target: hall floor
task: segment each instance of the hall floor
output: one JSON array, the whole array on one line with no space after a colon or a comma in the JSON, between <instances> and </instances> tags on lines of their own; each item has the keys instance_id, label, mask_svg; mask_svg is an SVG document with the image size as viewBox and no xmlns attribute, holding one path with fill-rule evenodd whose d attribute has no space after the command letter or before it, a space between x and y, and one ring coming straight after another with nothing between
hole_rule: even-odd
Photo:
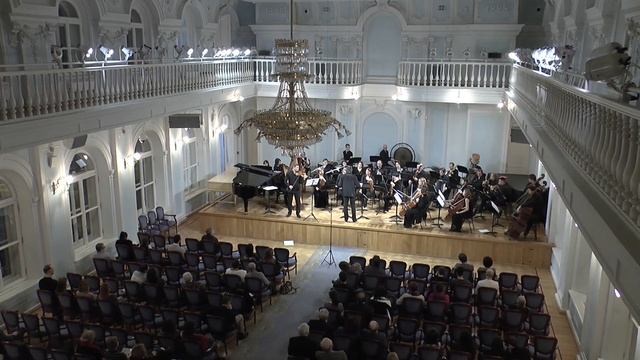
<instances>
[{"instance_id":1,"label":"hall floor","mask_svg":"<svg viewBox=\"0 0 640 360\"><path fill-rule=\"evenodd\" d=\"M296 329L299 324L315 317L317 311L328 299L328 293L333 279L337 277L338 269L323 262L330 249L325 246L295 244L289 251L297 253L299 266L297 275L292 274L292 281L297 290L296 294L275 296L272 305L265 303L263 312L257 311L257 323L253 324L253 319L247 319L249 337L241 341L238 347L231 346L229 359L236 360L244 359L249 360L270 358L265 354L271 354L272 358L285 358L287 351L288 338L296 335ZM547 311L552 317L552 334L557 337L560 359L570 360L576 358L577 346L566 315L559 310L554 299L555 288L549 269L532 267L523 265L512 265L496 263L497 271L536 274L540 277L542 288L546 298ZM430 264L454 265L458 260L454 258L440 258L366 250L357 248L333 247L333 253L336 263L347 259L352 255L361 255L369 258L376 254L387 260L400 260L408 263L423 262ZM182 237L200 237L201 224L197 218L190 218L179 227ZM218 236L221 240L230 242L234 244L251 242L255 245L264 245L272 247L283 247L282 242L226 236ZM477 267L478 263L470 262Z\"/></svg>"}]
</instances>

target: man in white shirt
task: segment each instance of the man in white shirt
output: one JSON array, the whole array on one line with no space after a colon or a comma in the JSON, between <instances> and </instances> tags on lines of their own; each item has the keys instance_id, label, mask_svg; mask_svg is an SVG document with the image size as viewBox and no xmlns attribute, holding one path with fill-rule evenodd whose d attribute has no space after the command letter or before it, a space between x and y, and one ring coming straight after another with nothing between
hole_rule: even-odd
<instances>
[{"instance_id":1,"label":"man in white shirt","mask_svg":"<svg viewBox=\"0 0 640 360\"><path fill-rule=\"evenodd\" d=\"M253 261L247 265L247 270L246 277L250 277L257 278L261 280L265 288L269 286L270 282L262 272L256 270L256 265Z\"/></svg>"},{"instance_id":2,"label":"man in white shirt","mask_svg":"<svg viewBox=\"0 0 640 360\"><path fill-rule=\"evenodd\" d=\"M232 267L227 269L224 274L230 274L239 276L242 280L243 282L247 272L247 271L241 268L241 266L240 261L236 260L232 263Z\"/></svg>"},{"instance_id":3,"label":"man in white shirt","mask_svg":"<svg viewBox=\"0 0 640 360\"><path fill-rule=\"evenodd\" d=\"M476 293L477 292L479 288L484 287L488 288L492 288L499 292L499 284L497 281L493 280L494 278L495 273L493 269L490 268L486 270L486 278L482 280L478 281L476 289Z\"/></svg>"},{"instance_id":4,"label":"man in white shirt","mask_svg":"<svg viewBox=\"0 0 640 360\"><path fill-rule=\"evenodd\" d=\"M133 273L131 277L131 281L137 282L138 284L142 284L147 281L146 280L146 276L147 268L146 266L142 266L139 270L135 270Z\"/></svg>"},{"instance_id":5,"label":"man in white shirt","mask_svg":"<svg viewBox=\"0 0 640 360\"><path fill-rule=\"evenodd\" d=\"M180 235L176 235L172 238L169 238L171 243L167 245L166 246L166 251L169 252L178 252L182 255L183 259L185 257L186 249L185 247L180 246L180 242L181 240Z\"/></svg>"},{"instance_id":6,"label":"man in white shirt","mask_svg":"<svg viewBox=\"0 0 640 360\"><path fill-rule=\"evenodd\" d=\"M93 257L94 258L111 260L111 257L106 249L106 247L103 243L99 243L95 245L96 253Z\"/></svg>"}]
</instances>

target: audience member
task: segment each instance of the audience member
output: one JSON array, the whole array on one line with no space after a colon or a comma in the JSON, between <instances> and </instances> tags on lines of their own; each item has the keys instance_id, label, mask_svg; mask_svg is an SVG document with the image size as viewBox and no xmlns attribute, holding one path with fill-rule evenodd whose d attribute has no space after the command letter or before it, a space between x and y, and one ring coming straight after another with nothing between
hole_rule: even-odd
<instances>
[{"instance_id":1,"label":"audience member","mask_svg":"<svg viewBox=\"0 0 640 360\"><path fill-rule=\"evenodd\" d=\"M382 277L386 276L385 270L384 269L381 265L381 261L379 257L376 255L370 260L369 265L367 265L364 270L364 273L368 275L374 275Z\"/></svg>"},{"instance_id":2,"label":"audience member","mask_svg":"<svg viewBox=\"0 0 640 360\"><path fill-rule=\"evenodd\" d=\"M95 340L95 332L91 330L84 330L81 335L76 347L75 352L80 354L87 355L94 358L96 360L102 360L103 357L101 349L96 345Z\"/></svg>"},{"instance_id":3,"label":"audience member","mask_svg":"<svg viewBox=\"0 0 640 360\"><path fill-rule=\"evenodd\" d=\"M488 268L486 272L486 278L482 280L478 281L476 288L476 293L479 288L485 287L488 288L492 288L499 292L499 284L497 281L493 280L494 278L494 271L492 268Z\"/></svg>"},{"instance_id":4,"label":"audience member","mask_svg":"<svg viewBox=\"0 0 640 360\"><path fill-rule=\"evenodd\" d=\"M346 353L343 351L333 351L333 341L326 337L321 340L320 345L320 350L315 352L315 356L316 360L348 360Z\"/></svg>"},{"instance_id":5,"label":"audience member","mask_svg":"<svg viewBox=\"0 0 640 360\"><path fill-rule=\"evenodd\" d=\"M474 268L474 266L473 265L468 263L467 255L461 252L458 256L459 263L454 264L454 270L460 267L461 268L468 271L473 272Z\"/></svg>"},{"instance_id":6,"label":"audience member","mask_svg":"<svg viewBox=\"0 0 640 360\"><path fill-rule=\"evenodd\" d=\"M338 279L333 282L333 287L335 288L348 289L349 287L347 280L347 273L345 272L340 272L338 276Z\"/></svg>"},{"instance_id":7,"label":"audience member","mask_svg":"<svg viewBox=\"0 0 640 360\"><path fill-rule=\"evenodd\" d=\"M245 328L244 318L242 314L235 314L232 308L231 299L228 295L222 295L222 306L211 309L211 314L222 317L224 320L224 332L229 332L233 330L238 330L238 339L244 339L248 335Z\"/></svg>"},{"instance_id":8,"label":"audience member","mask_svg":"<svg viewBox=\"0 0 640 360\"><path fill-rule=\"evenodd\" d=\"M173 238L169 237L169 242L170 242L165 248L167 252L171 252L171 251L180 253L184 259L187 248L183 247L180 245L181 239L180 235L176 234Z\"/></svg>"},{"instance_id":9,"label":"audience member","mask_svg":"<svg viewBox=\"0 0 640 360\"><path fill-rule=\"evenodd\" d=\"M126 245L133 246L133 242L132 241L128 239L128 235L126 232L122 231L119 236L119 239L114 243L117 245L122 244Z\"/></svg>"},{"instance_id":10,"label":"audience member","mask_svg":"<svg viewBox=\"0 0 640 360\"><path fill-rule=\"evenodd\" d=\"M182 289L190 289L201 290L204 288L203 284L197 281L194 281L193 276L191 272L185 271L182 275L179 281L180 285Z\"/></svg>"},{"instance_id":11,"label":"audience member","mask_svg":"<svg viewBox=\"0 0 640 360\"><path fill-rule=\"evenodd\" d=\"M104 355L104 360L128 360L128 357L120 350L118 338L115 336L109 336L105 338L105 347L106 347Z\"/></svg>"},{"instance_id":12,"label":"audience member","mask_svg":"<svg viewBox=\"0 0 640 360\"><path fill-rule=\"evenodd\" d=\"M390 299L386 297L386 293L385 289L378 288L374 291L374 295L370 299L370 304L376 314L385 315L391 320L392 308L393 308L392 303Z\"/></svg>"},{"instance_id":13,"label":"audience member","mask_svg":"<svg viewBox=\"0 0 640 360\"><path fill-rule=\"evenodd\" d=\"M95 259L102 259L111 260L112 258L110 254L108 252L105 245L102 243L98 243L95 245L96 253L93 257Z\"/></svg>"},{"instance_id":14,"label":"audience member","mask_svg":"<svg viewBox=\"0 0 640 360\"><path fill-rule=\"evenodd\" d=\"M435 291L430 292L427 298L427 302L436 301L443 302L447 304L447 307L450 303L450 298L448 294L446 292L443 284L439 283L438 282L435 286Z\"/></svg>"},{"instance_id":15,"label":"audience member","mask_svg":"<svg viewBox=\"0 0 640 360\"><path fill-rule=\"evenodd\" d=\"M247 266L247 272L245 277L252 278L257 278L261 280L264 288L268 288L270 284L270 282L262 272L258 271L257 270L256 265L254 262L250 262Z\"/></svg>"},{"instance_id":16,"label":"audience member","mask_svg":"<svg viewBox=\"0 0 640 360\"><path fill-rule=\"evenodd\" d=\"M418 288L416 284L413 282L409 282L408 287L407 285L407 290L408 291L403 294L396 300L396 304L398 305L402 305L404 299L407 298L416 298L421 300L424 302L425 300L424 295L418 292Z\"/></svg>"},{"instance_id":17,"label":"audience member","mask_svg":"<svg viewBox=\"0 0 640 360\"><path fill-rule=\"evenodd\" d=\"M158 270L155 268L151 268L147 271L146 278L146 283L155 285L159 286L163 286L164 285L164 281L160 275Z\"/></svg>"},{"instance_id":18,"label":"audience member","mask_svg":"<svg viewBox=\"0 0 640 360\"><path fill-rule=\"evenodd\" d=\"M148 270L146 265L142 265L132 273L130 280L139 283L137 284L142 284L146 281L147 275L147 270Z\"/></svg>"},{"instance_id":19,"label":"audience member","mask_svg":"<svg viewBox=\"0 0 640 360\"><path fill-rule=\"evenodd\" d=\"M181 338L186 341L191 341L197 343L200 347L201 351L204 353L209 349L212 343L212 338L208 336L196 332L193 323L189 322L185 322L184 326L182 331Z\"/></svg>"},{"instance_id":20,"label":"audience member","mask_svg":"<svg viewBox=\"0 0 640 360\"><path fill-rule=\"evenodd\" d=\"M492 269L494 270L494 276L495 274L495 269L493 269L493 263L493 259L489 256L485 256L483 259L483 266L479 267L477 270L478 273L480 273L489 269Z\"/></svg>"},{"instance_id":21,"label":"audience member","mask_svg":"<svg viewBox=\"0 0 640 360\"><path fill-rule=\"evenodd\" d=\"M461 267L457 267L455 268L454 269L454 277L451 282L452 286L459 285L467 285L471 287L472 283L464 277L464 269Z\"/></svg>"},{"instance_id":22,"label":"audience member","mask_svg":"<svg viewBox=\"0 0 640 360\"><path fill-rule=\"evenodd\" d=\"M208 227L205 231L205 234L201 237L201 241L204 242L213 242L214 244L215 253L219 253L220 252L219 245L219 241L217 237L215 237L212 233L212 229Z\"/></svg>"},{"instance_id":23,"label":"audience member","mask_svg":"<svg viewBox=\"0 0 640 360\"><path fill-rule=\"evenodd\" d=\"M234 260L230 269L229 267L225 272L225 274L227 274L236 275L240 277L243 282L247 272L247 271L241 268L241 264L239 260Z\"/></svg>"},{"instance_id":24,"label":"audience member","mask_svg":"<svg viewBox=\"0 0 640 360\"><path fill-rule=\"evenodd\" d=\"M316 351L320 349L318 344L312 340L308 338L310 328L308 324L302 323L297 327L298 336L292 337L289 339L288 350L288 354L292 356L309 359L314 359Z\"/></svg>"},{"instance_id":25,"label":"audience member","mask_svg":"<svg viewBox=\"0 0 640 360\"><path fill-rule=\"evenodd\" d=\"M360 263L355 263L351 265L351 271L359 275L362 275L363 271L362 266Z\"/></svg>"},{"instance_id":26,"label":"audience member","mask_svg":"<svg viewBox=\"0 0 640 360\"><path fill-rule=\"evenodd\" d=\"M441 344L441 338L439 337L437 332L433 329L429 329L425 334L424 341L424 345L440 348Z\"/></svg>"},{"instance_id":27,"label":"audience member","mask_svg":"<svg viewBox=\"0 0 640 360\"><path fill-rule=\"evenodd\" d=\"M98 297L95 294L90 291L89 286L86 280L82 279L79 284L78 288L75 295L77 297L84 297L89 298L93 300L94 300Z\"/></svg>"},{"instance_id":28,"label":"audience member","mask_svg":"<svg viewBox=\"0 0 640 360\"><path fill-rule=\"evenodd\" d=\"M39 284L39 289L48 291L55 292L58 286L58 281L53 278L54 274L54 269L49 263L43 267L43 271L44 275L42 279L40 279Z\"/></svg>"},{"instance_id":29,"label":"audience member","mask_svg":"<svg viewBox=\"0 0 640 360\"><path fill-rule=\"evenodd\" d=\"M328 321L329 317L329 312L326 308L322 308L318 310L317 315L318 319L314 319L309 321L308 323L311 331L315 333L322 333L328 336L330 332Z\"/></svg>"},{"instance_id":30,"label":"audience member","mask_svg":"<svg viewBox=\"0 0 640 360\"><path fill-rule=\"evenodd\" d=\"M387 338L385 333L379 331L379 327L380 327L378 322L374 320L369 322L368 328L362 331L362 338L375 340L381 342L386 348L387 344Z\"/></svg>"},{"instance_id":31,"label":"audience member","mask_svg":"<svg viewBox=\"0 0 640 360\"><path fill-rule=\"evenodd\" d=\"M131 350L131 354L130 355L129 360L145 360L149 359L149 358L145 345L141 343L138 343L133 346Z\"/></svg>"}]
</instances>

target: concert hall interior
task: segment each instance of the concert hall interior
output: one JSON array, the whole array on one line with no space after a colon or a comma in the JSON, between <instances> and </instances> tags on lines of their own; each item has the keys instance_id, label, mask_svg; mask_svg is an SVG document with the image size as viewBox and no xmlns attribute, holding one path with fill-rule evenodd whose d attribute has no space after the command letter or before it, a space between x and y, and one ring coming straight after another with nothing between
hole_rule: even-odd
<instances>
[{"instance_id":1,"label":"concert hall interior","mask_svg":"<svg viewBox=\"0 0 640 360\"><path fill-rule=\"evenodd\" d=\"M640 359L640 133L640 1L629 0L1 0L0 5L0 315L0 358L5 359L407 359Z\"/></svg>"}]
</instances>

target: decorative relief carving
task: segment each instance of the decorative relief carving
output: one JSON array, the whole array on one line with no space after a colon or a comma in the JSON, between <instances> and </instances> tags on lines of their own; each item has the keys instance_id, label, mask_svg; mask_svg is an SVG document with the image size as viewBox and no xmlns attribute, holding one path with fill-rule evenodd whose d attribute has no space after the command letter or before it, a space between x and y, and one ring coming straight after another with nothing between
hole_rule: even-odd
<instances>
[{"instance_id":1,"label":"decorative relief carving","mask_svg":"<svg viewBox=\"0 0 640 360\"><path fill-rule=\"evenodd\" d=\"M125 43L127 34L130 29L121 27L122 28L118 28L110 29L112 28L101 27L99 33L99 37L102 43L114 44L118 44Z\"/></svg>"}]
</instances>

